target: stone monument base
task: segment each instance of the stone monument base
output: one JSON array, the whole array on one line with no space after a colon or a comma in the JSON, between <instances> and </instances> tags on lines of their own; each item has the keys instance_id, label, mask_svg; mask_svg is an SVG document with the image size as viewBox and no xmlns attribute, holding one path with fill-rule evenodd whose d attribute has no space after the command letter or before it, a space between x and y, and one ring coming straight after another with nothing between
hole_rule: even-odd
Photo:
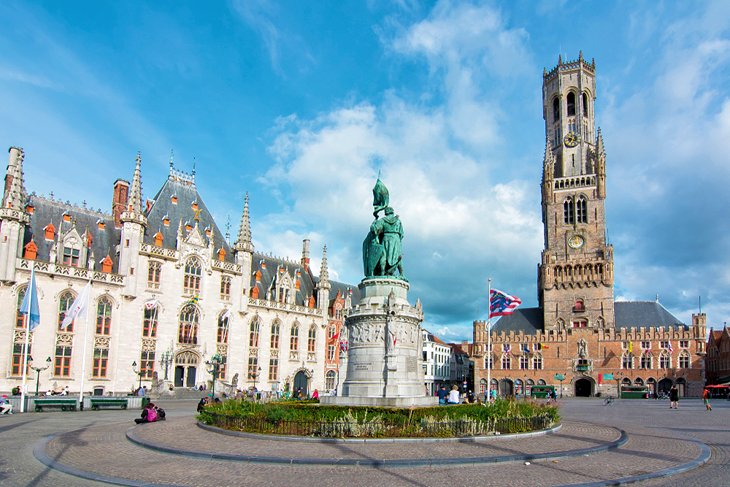
<instances>
[{"instance_id":1,"label":"stone monument base","mask_svg":"<svg viewBox=\"0 0 730 487\"><path fill-rule=\"evenodd\" d=\"M324 396L320 398L320 403L325 405L346 406L390 407L396 408L415 407L428 407L438 405L438 398L429 396L415 397L364 397L342 396Z\"/></svg>"}]
</instances>

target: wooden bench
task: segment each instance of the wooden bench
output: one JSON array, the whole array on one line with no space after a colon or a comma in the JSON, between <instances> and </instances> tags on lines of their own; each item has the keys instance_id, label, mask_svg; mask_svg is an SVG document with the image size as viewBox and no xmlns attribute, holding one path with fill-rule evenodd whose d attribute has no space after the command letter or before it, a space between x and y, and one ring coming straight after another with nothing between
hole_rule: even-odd
<instances>
[{"instance_id":1,"label":"wooden bench","mask_svg":"<svg viewBox=\"0 0 730 487\"><path fill-rule=\"evenodd\" d=\"M78 403L77 399L73 398L56 398L38 399L40 398L34 400L35 406L35 411L40 412L47 407L60 407L62 411L72 410L74 411L77 409Z\"/></svg>"},{"instance_id":2,"label":"wooden bench","mask_svg":"<svg viewBox=\"0 0 730 487\"><path fill-rule=\"evenodd\" d=\"M91 410L98 410L102 407L114 407L118 406L122 409L127 409L128 403L126 398L104 397L90 397Z\"/></svg>"}]
</instances>

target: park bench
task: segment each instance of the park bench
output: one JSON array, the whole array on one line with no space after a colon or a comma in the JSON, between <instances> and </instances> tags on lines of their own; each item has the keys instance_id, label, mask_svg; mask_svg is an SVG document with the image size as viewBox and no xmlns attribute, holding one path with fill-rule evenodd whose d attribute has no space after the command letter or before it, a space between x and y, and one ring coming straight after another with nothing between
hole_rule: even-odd
<instances>
[{"instance_id":1,"label":"park bench","mask_svg":"<svg viewBox=\"0 0 730 487\"><path fill-rule=\"evenodd\" d=\"M51 398L41 399L37 398L39 399L35 399L35 411L40 412L47 407L60 407L62 411L71 410L76 410L78 402L76 398Z\"/></svg>"},{"instance_id":2,"label":"park bench","mask_svg":"<svg viewBox=\"0 0 730 487\"><path fill-rule=\"evenodd\" d=\"M114 407L118 406L122 409L127 409L128 403L126 398L104 397L90 397L91 410L98 410L102 407Z\"/></svg>"}]
</instances>

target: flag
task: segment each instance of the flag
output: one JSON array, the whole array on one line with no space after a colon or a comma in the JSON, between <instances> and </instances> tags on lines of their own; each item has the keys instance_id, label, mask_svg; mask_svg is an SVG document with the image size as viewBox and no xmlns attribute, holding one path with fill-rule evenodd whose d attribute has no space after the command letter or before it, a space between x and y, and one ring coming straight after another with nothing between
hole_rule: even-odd
<instances>
[{"instance_id":1,"label":"flag","mask_svg":"<svg viewBox=\"0 0 730 487\"><path fill-rule=\"evenodd\" d=\"M348 340L343 340L345 339L341 340L340 341L340 350L341 352L345 352L349 350L349 344Z\"/></svg>"},{"instance_id":2,"label":"flag","mask_svg":"<svg viewBox=\"0 0 730 487\"><path fill-rule=\"evenodd\" d=\"M37 288L34 275L34 269L32 269L28 287L27 287L26 292L21 305L20 313L28 315L28 327L30 331L33 331L40 322L39 305L38 303Z\"/></svg>"},{"instance_id":3,"label":"flag","mask_svg":"<svg viewBox=\"0 0 730 487\"><path fill-rule=\"evenodd\" d=\"M159 301L155 299L153 299L146 302L145 303L145 309L148 310L152 310L157 308L159 304Z\"/></svg>"},{"instance_id":4,"label":"flag","mask_svg":"<svg viewBox=\"0 0 730 487\"><path fill-rule=\"evenodd\" d=\"M673 349L671 341L668 341L668 346L667 348L670 353L674 352L673 351Z\"/></svg>"},{"instance_id":5,"label":"flag","mask_svg":"<svg viewBox=\"0 0 730 487\"><path fill-rule=\"evenodd\" d=\"M530 352L529 346L526 344L524 344L523 347L523 352L527 354L531 353Z\"/></svg>"},{"instance_id":6,"label":"flag","mask_svg":"<svg viewBox=\"0 0 730 487\"><path fill-rule=\"evenodd\" d=\"M74 320L79 314L86 312L88 304L91 287L90 281L84 288L74 301L69 309L66 311L64 319L60 327L65 330Z\"/></svg>"},{"instance_id":7,"label":"flag","mask_svg":"<svg viewBox=\"0 0 730 487\"><path fill-rule=\"evenodd\" d=\"M490 305L489 318L497 316L502 316L512 314L521 303L521 301L518 297L511 296L503 292L493 288L490 292Z\"/></svg>"},{"instance_id":8,"label":"flag","mask_svg":"<svg viewBox=\"0 0 730 487\"><path fill-rule=\"evenodd\" d=\"M510 344L503 344L503 352L510 356L511 353L511 349Z\"/></svg>"},{"instance_id":9,"label":"flag","mask_svg":"<svg viewBox=\"0 0 730 487\"><path fill-rule=\"evenodd\" d=\"M230 309L227 309L220 318L223 320L228 324L232 316Z\"/></svg>"},{"instance_id":10,"label":"flag","mask_svg":"<svg viewBox=\"0 0 730 487\"><path fill-rule=\"evenodd\" d=\"M627 349L629 353L632 353L633 351L633 345L631 341L630 342L629 340Z\"/></svg>"}]
</instances>

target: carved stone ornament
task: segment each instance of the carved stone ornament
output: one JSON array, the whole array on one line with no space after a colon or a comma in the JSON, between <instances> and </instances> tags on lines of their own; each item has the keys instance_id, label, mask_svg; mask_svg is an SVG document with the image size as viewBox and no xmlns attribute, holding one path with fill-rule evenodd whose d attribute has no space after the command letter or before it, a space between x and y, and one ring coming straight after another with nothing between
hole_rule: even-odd
<instances>
[{"instance_id":1,"label":"carved stone ornament","mask_svg":"<svg viewBox=\"0 0 730 487\"><path fill-rule=\"evenodd\" d=\"M110 341L110 337L106 336L95 336L94 339L94 348L105 349L109 349Z\"/></svg>"},{"instance_id":2,"label":"carved stone ornament","mask_svg":"<svg viewBox=\"0 0 730 487\"><path fill-rule=\"evenodd\" d=\"M24 343L25 341L26 332L25 328L20 330L16 330L14 331L14 335L13 342L16 343ZM29 343L32 343L33 334L31 331L31 334L29 338Z\"/></svg>"},{"instance_id":3,"label":"carved stone ornament","mask_svg":"<svg viewBox=\"0 0 730 487\"><path fill-rule=\"evenodd\" d=\"M222 355L227 355L228 353L228 345L226 344L217 344L217 353L221 354Z\"/></svg>"},{"instance_id":4,"label":"carved stone ornament","mask_svg":"<svg viewBox=\"0 0 730 487\"><path fill-rule=\"evenodd\" d=\"M142 350L148 352L154 352L156 349L156 339L152 338L142 338Z\"/></svg>"},{"instance_id":5,"label":"carved stone ornament","mask_svg":"<svg viewBox=\"0 0 730 487\"><path fill-rule=\"evenodd\" d=\"M59 332L56 339L56 346L68 346L72 345L73 341L73 334L71 333L65 333Z\"/></svg>"},{"instance_id":6,"label":"carved stone ornament","mask_svg":"<svg viewBox=\"0 0 730 487\"><path fill-rule=\"evenodd\" d=\"M587 354L587 344L585 340L581 338L578 342L577 346L578 350L578 356L581 358L586 358Z\"/></svg>"}]
</instances>

